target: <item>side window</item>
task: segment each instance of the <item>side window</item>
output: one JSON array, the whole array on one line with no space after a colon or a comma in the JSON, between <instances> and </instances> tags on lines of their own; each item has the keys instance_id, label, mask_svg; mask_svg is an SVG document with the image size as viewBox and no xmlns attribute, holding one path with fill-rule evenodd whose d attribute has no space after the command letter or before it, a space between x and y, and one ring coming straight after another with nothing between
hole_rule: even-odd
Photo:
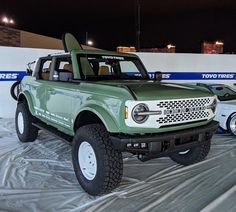
<instances>
[{"instance_id":1,"label":"side window","mask_svg":"<svg viewBox=\"0 0 236 212\"><path fill-rule=\"evenodd\" d=\"M44 80L49 80L50 72L51 65L52 59L50 58L51 59L46 59L41 61L41 64L39 72L39 79Z\"/></svg>"},{"instance_id":2,"label":"side window","mask_svg":"<svg viewBox=\"0 0 236 212\"><path fill-rule=\"evenodd\" d=\"M111 75L111 70L112 70L111 66L107 64L104 62L100 62L99 65L98 75L100 76L103 75Z\"/></svg>"},{"instance_id":3,"label":"side window","mask_svg":"<svg viewBox=\"0 0 236 212\"><path fill-rule=\"evenodd\" d=\"M68 68L69 62L67 61L59 61L59 69L64 69Z\"/></svg>"},{"instance_id":4,"label":"side window","mask_svg":"<svg viewBox=\"0 0 236 212\"><path fill-rule=\"evenodd\" d=\"M134 63L130 61L120 61L120 66L122 74L123 73L132 74L139 73L139 71Z\"/></svg>"},{"instance_id":5,"label":"side window","mask_svg":"<svg viewBox=\"0 0 236 212\"><path fill-rule=\"evenodd\" d=\"M60 81L67 82L72 80L73 78L73 69L70 58L68 57L60 57L56 58L56 66L53 71L53 75L52 80L56 81Z\"/></svg>"},{"instance_id":6,"label":"side window","mask_svg":"<svg viewBox=\"0 0 236 212\"><path fill-rule=\"evenodd\" d=\"M90 62L90 59L86 57L80 57L80 60L79 61L82 74L82 75L87 76L94 76L95 74L94 70L95 66L94 66L95 64L92 65Z\"/></svg>"}]
</instances>

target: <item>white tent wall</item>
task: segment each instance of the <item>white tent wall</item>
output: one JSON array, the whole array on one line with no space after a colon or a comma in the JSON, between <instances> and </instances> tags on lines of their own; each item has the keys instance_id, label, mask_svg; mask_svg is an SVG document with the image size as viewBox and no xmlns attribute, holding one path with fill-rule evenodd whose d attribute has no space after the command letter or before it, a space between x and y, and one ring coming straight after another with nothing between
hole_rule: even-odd
<instances>
[{"instance_id":1,"label":"white tent wall","mask_svg":"<svg viewBox=\"0 0 236 212\"><path fill-rule=\"evenodd\" d=\"M231 86L235 89L234 83L236 83L236 55L216 54L184 54L162 53L136 53L141 59L149 72L152 73L160 70L163 74L163 81L179 83L199 82L206 83L218 83L227 84Z\"/></svg>"},{"instance_id":2,"label":"white tent wall","mask_svg":"<svg viewBox=\"0 0 236 212\"><path fill-rule=\"evenodd\" d=\"M136 53L141 59L150 73L157 71L162 71L164 77L163 81L170 82L188 83L191 82L214 82L232 85L236 82L236 55L216 55L196 54L150 53ZM27 63L36 60L38 57L47 55L53 53L61 52L61 50L38 49L34 48L3 47L2 47L0 47L0 118L13 118L15 113L16 101L14 101L10 95L10 88L16 79L15 80L15 75L11 75L12 73L25 71L27 67ZM6 73L10 73L7 77L8 82L4 77L6 77Z\"/></svg>"},{"instance_id":3,"label":"white tent wall","mask_svg":"<svg viewBox=\"0 0 236 212\"><path fill-rule=\"evenodd\" d=\"M0 117L6 118L10 118L14 117L16 104L16 101L11 98L10 91L11 85L15 82L16 78L16 75L11 73L15 72L19 72L26 71L28 63L36 60L38 57L47 55L53 53L60 52L63 50L56 50L42 49L30 48L8 47L0 47ZM6 73L10 73L7 76Z\"/></svg>"}]
</instances>

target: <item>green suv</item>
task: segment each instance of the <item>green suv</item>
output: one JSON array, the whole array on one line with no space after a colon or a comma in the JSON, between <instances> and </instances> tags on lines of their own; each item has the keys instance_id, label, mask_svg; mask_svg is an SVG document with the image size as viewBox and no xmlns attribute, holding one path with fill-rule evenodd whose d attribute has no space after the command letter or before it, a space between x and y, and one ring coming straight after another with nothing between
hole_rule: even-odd
<instances>
[{"instance_id":1,"label":"green suv","mask_svg":"<svg viewBox=\"0 0 236 212\"><path fill-rule=\"evenodd\" d=\"M63 39L66 52L39 58L36 63L32 76L25 76L21 82L15 119L17 134L21 142L32 142L37 138L39 129L46 130L63 140L72 143L72 158L75 174L81 186L91 195L99 195L109 192L119 185L122 177L123 169L122 152L129 152L134 154L142 161L164 156L168 156L177 163L187 165L201 161L206 157L210 149L211 138L219 123L213 121L216 104L215 96L207 89L193 86L166 83L162 83L154 79L150 79L145 67L137 56L132 54L119 54L114 52L100 51L88 51L81 49L80 45L72 35L67 33Z\"/></svg>"}]
</instances>

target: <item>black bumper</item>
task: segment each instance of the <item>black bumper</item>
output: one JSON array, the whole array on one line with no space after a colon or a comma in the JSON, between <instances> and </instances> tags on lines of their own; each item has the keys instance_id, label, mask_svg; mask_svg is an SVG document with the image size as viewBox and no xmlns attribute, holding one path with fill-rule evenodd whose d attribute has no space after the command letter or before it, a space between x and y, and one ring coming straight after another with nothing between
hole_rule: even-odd
<instances>
[{"instance_id":1,"label":"black bumper","mask_svg":"<svg viewBox=\"0 0 236 212\"><path fill-rule=\"evenodd\" d=\"M155 157L167 155L170 153L190 148L199 145L199 143L210 139L218 127L218 122L212 120L209 124L202 126L185 130L157 134L130 136L126 136L122 135L118 136L110 136L112 142L115 149L119 150L123 152L130 152L136 154L146 154L146 153L155 155Z\"/></svg>"}]
</instances>

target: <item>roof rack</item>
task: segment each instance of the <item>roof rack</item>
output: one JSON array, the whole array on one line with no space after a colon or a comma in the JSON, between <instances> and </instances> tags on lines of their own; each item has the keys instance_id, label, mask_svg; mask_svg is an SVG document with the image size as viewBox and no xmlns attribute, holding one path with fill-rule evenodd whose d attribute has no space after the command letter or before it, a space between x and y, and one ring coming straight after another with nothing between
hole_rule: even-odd
<instances>
[{"instance_id":1,"label":"roof rack","mask_svg":"<svg viewBox=\"0 0 236 212\"><path fill-rule=\"evenodd\" d=\"M70 55L70 53L68 52L58 52L56 53L48 54L48 56L53 56L66 55Z\"/></svg>"}]
</instances>

